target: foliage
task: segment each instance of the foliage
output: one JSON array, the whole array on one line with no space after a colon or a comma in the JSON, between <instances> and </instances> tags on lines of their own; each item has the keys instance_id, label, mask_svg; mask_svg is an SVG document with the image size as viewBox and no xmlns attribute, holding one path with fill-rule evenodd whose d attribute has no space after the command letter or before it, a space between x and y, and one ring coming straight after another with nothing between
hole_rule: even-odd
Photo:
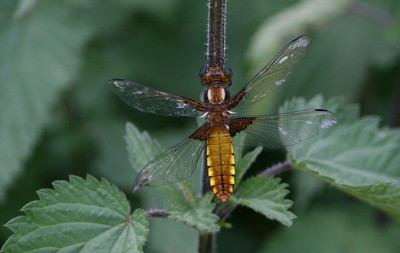
<instances>
[{"instance_id":1,"label":"foliage","mask_svg":"<svg viewBox=\"0 0 400 253\"><path fill-rule=\"evenodd\" d=\"M89 175L86 181L72 175L69 183L63 181L54 183L55 190L42 190L38 192L41 201L31 202L22 209L27 216L12 219L6 226L15 233L2 248L6 252L22 252L44 248L56 248L69 251L98 251L102 249L106 252L113 250L120 252L127 251L140 252L148 232L146 216L143 210L138 209L130 216L129 204L123 194L104 180L99 182ZM385 130L378 130L374 124L364 124L365 119L357 119L357 107L344 106L341 99L333 99L325 102L320 95L308 102L303 99L293 99L284 105L283 110L296 110L309 108L312 106L328 108L338 113L339 119L343 119L343 123L334 129L293 147L289 151L290 160L293 165L318 177L359 198L378 206L396 219L400 219L399 213L398 188L390 188L390 184L397 185L396 170L391 170L392 158L397 159L400 131L392 130L387 134ZM238 203L263 214L270 219L276 219L285 225L290 226L295 215L288 210L292 205L292 201L283 198L287 195L286 184L281 184L280 180L262 176L246 178L242 183L239 176L237 183L238 191L232 199L230 207L234 209ZM198 197L186 182L179 182L180 188L171 186L161 187L170 195L165 201L165 217L195 228L201 232L217 232L221 229L216 223L220 218L214 212L218 214L225 206L220 203L215 210L215 203L211 202L213 197L211 193ZM134 125L127 124L127 141L133 167L142 165L140 161L142 157L153 158L159 150L159 145L150 138L147 133L140 133ZM380 166L384 171L368 172L369 167L343 169L345 161L353 161L345 157L348 153L353 156L367 154L359 159L366 159L376 153L375 146L381 148L388 147L384 153L389 155L370 161L371 167ZM260 152L256 148L256 152L248 153L243 162L241 156L237 156L239 171L246 171L251 163ZM370 141L359 143L359 136L366 136L360 140L381 136L378 142ZM372 162L378 162L389 166L387 169ZM366 151L353 153L361 148ZM382 178L386 178L387 182L381 182ZM346 139L340 139L344 134Z\"/></svg>"},{"instance_id":2,"label":"foliage","mask_svg":"<svg viewBox=\"0 0 400 253\"><path fill-rule=\"evenodd\" d=\"M294 166L308 172L350 194L380 208L394 218L400 221L400 204L398 200L400 196L400 173L398 166L400 159L400 133L398 129L378 128L379 119L371 116L360 118L358 114L359 108L354 106L340 106L344 101L332 101L327 103L324 107L338 112L340 124L331 130L329 135L326 133L301 143L290 148L289 155ZM301 99L285 103L283 110L288 111L295 109L308 108L312 105L321 105L322 97L317 97L308 103Z\"/></svg>"},{"instance_id":3,"label":"foliage","mask_svg":"<svg viewBox=\"0 0 400 253\"><path fill-rule=\"evenodd\" d=\"M399 175L396 169L399 160L398 129L380 126L395 122L398 111L393 112L399 68L399 6L396 0L362 2L321 0L301 1L232 1L228 3L227 52L229 65L234 71L232 94L242 87L284 45L296 36L307 33L313 38L313 43L303 61L281 89L268 99L251 108L250 114L274 113L283 100L295 96L305 96L308 102L296 98L283 106L284 111L320 107L336 111L340 118L340 124L323 134L290 148L287 154L292 164L299 169L283 174L281 179L252 177L268 164L272 165L285 159L281 152L256 149L250 153L244 153L238 164L240 185L228 208L235 207L231 216L223 223L215 223L209 194L201 197L196 192L199 175L195 175L189 182L163 187L163 193L158 189L142 189L131 196L132 183L136 174L129 164L123 138L125 121L131 121L139 128L148 130L162 145L157 144L147 135L128 127L126 140L131 147L138 142L147 142L135 150L129 149L131 163L137 171L152 157L186 136L196 127L194 119L175 119L143 114L128 107L103 89L103 83L112 78L121 77L189 97L198 98L202 89L196 73L204 63L206 5L201 1L166 0L162 1L93 0L73 1L0 1L0 173L1 223L8 226L0 231L4 251L10 251L16 241L29 240L27 232L49 242L67 237L72 229L91 237L109 246L118 240L117 246L140 249L147 235L147 223L142 209L166 208L172 219L187 225L181 226L163 220L151 221L152 228L145 246L146 252L174 251L178 248L185 252L193 250L197 234L188 225L202 231L219 231L217 240L219 252L246 251L254 252L289 251L292 244L306 252L320 251L319 244L326 252L338 250L337 245L350 245L348 249L365 252L398 252L400 247L397 238L399 226L391 220L384 222L376 217L387 217L370 206L348 197L353 196L366 202L399 220ZM319 92L328 97L345 94L346 101L310 99ZM267 201L252 196L252 186L262 184ZM54 234L51 240L44 234L51 228L68 232ZM80 242L86 238L69 236L60 247L68 247L71 238ZM294 223L292 228L269 223L265 216L287 225ZM149 156L136 156L144 147L151 149ZM39 201L32 202L36 190L50 187L55 190L39 190ZM94 220L88 227L75 221ZM13 218L23 205L24 216ZM81 179L88 173L103 179L99 182L91 176ZM67 221L63 229L56 221ZM52 223L42 215L55 218ZM347 239L357 233L354 242ZM338 229L324 230L338 224ZM197 223L196 215L205 219ZM360 103L360 108L347 104ZM136 142L127 136L136 136ZM131 213L129 203L136 211ZM313 243L304 239L314 238ZM328 157L335 158L328 163Z\"/></svg>"},{"instance_id":4,"label":"foliage","mask_svg":"<svg viewBox=\"0 0 400 253\"><path fill-rule=\"evenodd\" d=\"M129 204L125 197L115 186L111 186L106 180L99 182L89 175L85 181L75 176L70 176L70 183L63 181L54 182L54 190L40 190L38 193L40 200L29 203L22 210L27 216L17 217L5 225L14 232L13 236L7 241L2 250L6 252L19 252L40 251L85 252L140 252L148 232L148 224L143 210L138 209L131 215Z\"/></svg>"}]
</instances>

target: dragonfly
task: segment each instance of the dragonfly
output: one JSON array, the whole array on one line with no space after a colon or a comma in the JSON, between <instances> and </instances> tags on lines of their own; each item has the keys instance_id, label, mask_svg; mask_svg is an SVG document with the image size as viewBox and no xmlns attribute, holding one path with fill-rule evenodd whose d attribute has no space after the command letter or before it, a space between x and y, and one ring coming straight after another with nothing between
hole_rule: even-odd
<instances>
[{"instance_id":1,"label":"dragonfly","mask_svg":"<svg viewBox=\"0 0 400 253\"><path fill-rule=\"evenodd\" d=\"M310 138L328 129L337 123L337 116L328 110L320 109L304 110L286 113L251 116L239 116L235 114L267 97L283 84L292 71L305 54L311 42L310 36L305 35L297 38L284 47L246 86L233 96L229 96L228 88L232 83L232 72L226 64L224 67L204 65L200 73L201 83L205 86L204 101L199 101L148 87L138 83L122 79L111 79L106 84L106 88L115 93L127 104L141 111L166 116L177 116L200 117L204 118L205 122L189 136L174 146L153 159L140 171L134 182L134 191L143 186L162 186L189 178L194 172L200 156L205 151L205 160L210 185L215 196L222 202L227 202L234 192L235 178L235 155L232 140L236 139L245 146L261 146L269 148L280 148L293 145Z\"/></svg>"}]
</instances>

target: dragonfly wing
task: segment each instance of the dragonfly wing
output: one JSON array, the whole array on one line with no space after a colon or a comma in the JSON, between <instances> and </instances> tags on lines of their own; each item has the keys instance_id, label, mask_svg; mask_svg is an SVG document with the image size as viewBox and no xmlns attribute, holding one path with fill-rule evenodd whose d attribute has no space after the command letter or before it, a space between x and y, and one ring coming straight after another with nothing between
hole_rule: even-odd
<instances>
[{"instance_id":1,"label":"dragonfly wing","mask_svg":"<svg viewBox=\"0 0 400 253\"><path fill-rule=\"evenodd\" d=\"M238 139L239 143L243 143L244 146L262 146L270 148L280 148L293 145L316 135L337 124L338 120L336 115L330 111L318 109L314 109L271 115L265 115L250 117L232 117L230 127L231 135Z\"/></svg>"},{"instance_id":2,"label":"dragonfly wing","mask_svg":"<svg viewBox=\"0 0 400 253\"><path fill-rule=\"evenodd\" d=\"M292 71L305 54L307 49L311 42L311 38L308 36L301 36L294 40L283 48L251 81L230 100L231 104L229 109L233 109L235 111L239 111L267 97L283 84Z\"/></svg>"},{"instance_id":3,"label":"dragonfly wing","mask_svg":"<svg viewBox=\"0 0 400 253\"><path fill-rule=\"evenodd\" d=\"M111 79L106 84L106 88L115 93L127 104L141 111L168 116L188 116L197 117L204 113L205 109L204 104L200 102L163 91L151 88L141 84L121 79Z\"/></svg>"},{"instance_id":4,"label":"dragonfly wing","mask_svg":"<svg viewBox=\"0 0 400 253\"><path fill-rule=\"evenodd\" d=\"M134 191L142 186L160 186L183 180L191 176L195 170L199 157L203 150L205 145L204 138L205 140L204 129L207 128L206 123L190 136L152 160L142 169L135 180L134 187Z\"/></svg>"}]
</instances>

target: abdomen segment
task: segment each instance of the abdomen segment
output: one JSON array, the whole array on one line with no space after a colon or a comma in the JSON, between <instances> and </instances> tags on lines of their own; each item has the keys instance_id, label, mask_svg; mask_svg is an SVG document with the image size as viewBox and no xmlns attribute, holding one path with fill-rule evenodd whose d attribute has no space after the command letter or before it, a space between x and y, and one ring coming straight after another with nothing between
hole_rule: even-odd
<instances>
[{"instance_id":1,"label":"abdomen segment","mask_svg":"<svg viewBox=\"0 0 400 253\"><path fill-rule=\"evenodd\" d=\"M224 125L212 127L210 130L207 139L207 145L206 149L207 159L208 175L210 178L210 184L216 197L222 201L220 202L227 202L229 198L233 193L235 181L235 162L234 151L230 134L228 129Z\"/></svg>"}]
</instances>

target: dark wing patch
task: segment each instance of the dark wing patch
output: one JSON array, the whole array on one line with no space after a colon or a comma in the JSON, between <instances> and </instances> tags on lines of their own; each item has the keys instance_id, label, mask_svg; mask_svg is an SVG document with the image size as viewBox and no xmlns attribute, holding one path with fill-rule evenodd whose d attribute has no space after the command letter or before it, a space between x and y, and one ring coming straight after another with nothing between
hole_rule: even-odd
<instances>
[{"instance_id":1,"label":"dark wing patch","mask_svg":"<svg viewBox=\"0 0 400 253\"><path fill-rule=\"evenodd\" d=\"M256 120L256 117L238 117L236 118L231 118L229 128L230 135L233 137L238 133L244 130Z\"/></svg>"},{"instance_id":2,"label":"dark wing patch","mask_svg":"<svg viewBox=\"0 0 400 253\"><path fill-rule=\"evenodd\" d=\"M211 124L208 122L206 122L196 130L193 134L189 136L189 138L199 140L205 141L207 137L207 135L211 127Z\"/></svg>"}]
</instances>

